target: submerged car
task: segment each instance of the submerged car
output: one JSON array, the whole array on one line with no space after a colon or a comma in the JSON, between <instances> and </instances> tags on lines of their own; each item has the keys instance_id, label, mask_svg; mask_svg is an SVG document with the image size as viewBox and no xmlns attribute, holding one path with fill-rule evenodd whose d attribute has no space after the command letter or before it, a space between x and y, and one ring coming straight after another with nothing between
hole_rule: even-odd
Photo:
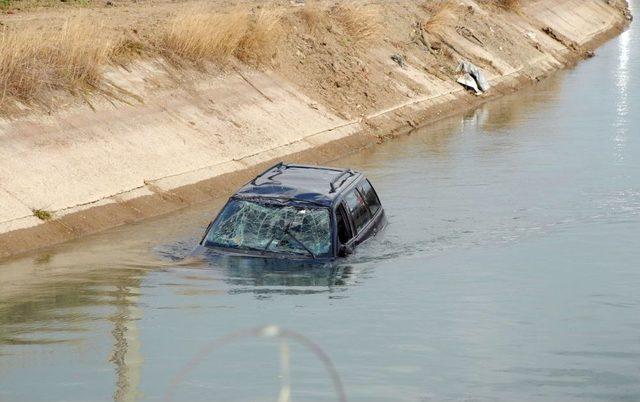
<instances>
[{"instance_id":1,"label":"submerged car","mask_svg":"<svg viewBox=\"0 0 640 402\"><path fill-rule=\"evenodd\" d=\"M348 256L353 253L356 246L378 233L386 224L385 212L373 187L363 174L349 169L280 163L263 172L233 195L218 215L208 227L200 244L204 248L227 254L263 257L325 260Z\"/></svg>"}]
</instances>

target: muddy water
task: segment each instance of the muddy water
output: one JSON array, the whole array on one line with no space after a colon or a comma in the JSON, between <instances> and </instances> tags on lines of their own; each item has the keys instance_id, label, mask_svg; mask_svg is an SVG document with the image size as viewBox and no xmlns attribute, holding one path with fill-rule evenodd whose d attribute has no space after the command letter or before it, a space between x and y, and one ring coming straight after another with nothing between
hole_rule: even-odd
<instances>
[{"instance_id":1,"label":"muddy water","mask_svg":"<svg viewBox=\"0 0 640 402\"><path fill-rule=\"evenodd\" d=\"M244 337L205 353L208 342L236 331L265 324L276 324L307 336L332 358L350 401L640 401L640 62L639 33L633 28L598 51L598 56L535 87L335 163L365 170L377 187L391 221L384 235L365 245L355 256L335 266L301 270L259 269L236 263L181 263L227 195L207 205L62 246L0 265L0 401L149 401L165 399L172 380L184 374L172 391L174 401L275 401L287 374L279 341ZM289 341L291 387L293 400L324 401L337 400L324 365L309 349Z\"/></svg>"}]
</instances>

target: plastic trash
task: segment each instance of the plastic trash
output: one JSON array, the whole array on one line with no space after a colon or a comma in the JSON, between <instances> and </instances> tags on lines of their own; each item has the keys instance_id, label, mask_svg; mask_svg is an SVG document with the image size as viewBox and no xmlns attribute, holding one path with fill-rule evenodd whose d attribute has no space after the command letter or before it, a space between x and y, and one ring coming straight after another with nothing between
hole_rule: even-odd
<instances>
[{"instance_id":1,"label":"plastic trash","mask_svg":"<svg viewBox=\"0 0 640 402\"><path fill-rule=\"evenodd\" d=\"M457 72L465 74L457 80L460 84L474 90L476 94L480 94L489 90L490 86L484 75L480 69L472 63L466 60L461 62L458 67Z\"/></svg>"},{"instance_id":2,"label":"plastic trash","mask_svg":"<svg viewBox=\"0 0 640 402\"><path fill-rule=\"evenodd\" d=\"M476 95L481 95L483 92L478 88L476 80L468 73L466 73L456 81L468 89L473 90Z\"/></svg>"}]
</instances>

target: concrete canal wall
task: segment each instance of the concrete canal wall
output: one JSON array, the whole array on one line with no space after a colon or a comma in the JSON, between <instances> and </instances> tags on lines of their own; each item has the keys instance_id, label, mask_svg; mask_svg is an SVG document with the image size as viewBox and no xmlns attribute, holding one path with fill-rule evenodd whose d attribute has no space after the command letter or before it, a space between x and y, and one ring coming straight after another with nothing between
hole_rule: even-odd
<instances>
[{"instance_id":1,"label":"concrete canal wall","mask_svg":"<svg viewBox=\"0 0 640 402\"><path fill-rule=\"evenodd\" d=\"M280 70L259 71L237 64L231 71L214 76L201 75L182 86L149 85L159 74L152 62L145 61L128 70L113 68L108 78L142 101L133 103L116 103L96 97L89 106L73 104L48 113L34 112L0 120L0 259L184 207L222 195L272 161L285 160L325 163L345 154L407 132L418 125L475 105L538 80L591 54L598 45L622 31L629 21L622 4L600 0L534 0L524 2L519 10L495 12L484 7L481 1L463 0L450 24L444 23L437 35L428 35L430 49L389 39L378 42L361 55L368 73L393 90L372 92L380 101L368 108L349 101L354 98L340 93L342 85L350 86L349 80L311 88ZM469 60L482 68L493 87L483 96L471 95L448 74L446 62ZM387 6L397 22L405 23L407 39L413 21L394 8L399 4ZM406 63L403 67L390 57L398 53ZM369 97L366 86L360 92Z\"/></svg>"}]
</instances>

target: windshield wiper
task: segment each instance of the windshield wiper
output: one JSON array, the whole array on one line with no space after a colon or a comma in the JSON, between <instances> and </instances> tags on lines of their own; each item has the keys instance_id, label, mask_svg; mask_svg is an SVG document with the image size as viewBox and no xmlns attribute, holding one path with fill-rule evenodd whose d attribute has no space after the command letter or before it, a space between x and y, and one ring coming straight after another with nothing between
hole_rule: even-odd
<instances>
[{"instance_id":1,"label":"windshield wiper","mask_svg":"<svg viewBox=\"0 0 640 402\"><path fill-rule=\"evenodd\" d=\"M302 242L289 231L289 227L286 227L283 232L287 234L295 241L307 252L308 252L310 256L314 259L316 259L316 257L314 253Z\"/></svg>"},{"instance_id":2,"label":"windshield wiper","mask_svg":"<svg viewBox=\"0 0 640 402\"><path fill-rule=\"evenodd\" d=\"M293 222L295 217L292 217L283 229L283 233L288 235L300 246L314 259L316 259L315 254L303 243L289 231L290 227ZM276 239L277 235L274 235L270 240L263 250L263 251L267 251L275 239Z\"/></svg>"},{"instance_id":3,"label":"windshield wiper","mask_svg":"<svg viewBox=\"0 0 640 402\"><path fill-rule=\"evenodd\" d=\"M263 250L264 251L268 251L269 248L278 235L276 234L274 234L274 235L267 244ZM287 223L283 229L284 233L287 233L288 229L293 222L293 216Z\"/></svg>"}]
</instances>

